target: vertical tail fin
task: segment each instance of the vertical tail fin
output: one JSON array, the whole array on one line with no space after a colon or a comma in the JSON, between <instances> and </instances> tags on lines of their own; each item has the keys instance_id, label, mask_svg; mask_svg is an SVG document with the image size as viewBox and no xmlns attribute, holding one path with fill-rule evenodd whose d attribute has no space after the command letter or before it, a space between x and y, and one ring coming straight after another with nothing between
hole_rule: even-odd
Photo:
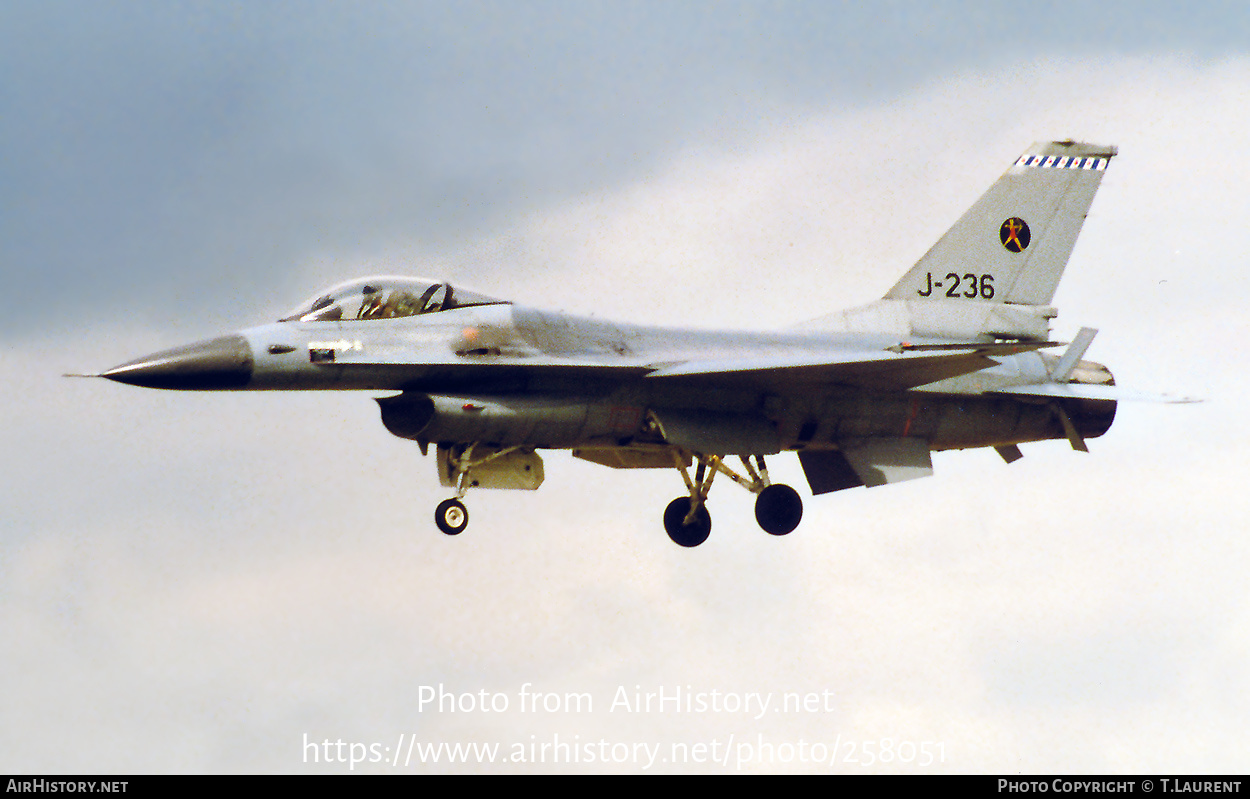
<instances>
[{"instance_id":1,"label":"vertical tail fin","mask_svg":"<svg viewBox=\"0 0 1250 799\"><path fill-rule=\"evenodd\" d=\"M1049 306L1107 165L1117 151L1115 147L1066 141L1033 144L885 296L889 300L971 300L1019 305Z\"/></svg>"}]
</instances>

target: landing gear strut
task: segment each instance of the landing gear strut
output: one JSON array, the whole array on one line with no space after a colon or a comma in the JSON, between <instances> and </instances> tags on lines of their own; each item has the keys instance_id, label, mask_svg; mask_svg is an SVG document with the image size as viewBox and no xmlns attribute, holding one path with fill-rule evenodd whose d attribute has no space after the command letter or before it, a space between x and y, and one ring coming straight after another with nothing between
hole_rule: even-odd
<instances>
[{"instance_id":1,"label":"landing gear strut","mask_svg":"<svg viewBox=\"0 0 1250 799\"><path fill-rule=\"evenodd\" d=\"M710 534L711 518L704 504L717 469L708 470L709 459L700 455L695 478L690 477L685 458L674 453L675 464L680 471L689 493L689 497L680 497L672 501L667 507L664 514L664 527L671 540L683 547L694 547L704 542Z\"/></svg>"},{"instance_id":2,"label":"landing gear strut","mask_svg":"<svg viewBox=\"0 0 1250 799\"><path fill-rule=\"evenodd\" d=\"M473 455L477 442L465 446L458 454L453 451L448 460L448 476L456 488L455 497L442 501L436 508L434 516L437 527L444 533L450 536L458 535L467 527L469 514L462 500L470 485L477 485L477 481L470 481L469 474L471 469L505 456L519 449L515 446L490 451L494 448L488 448L489 454L474 461Z\"/></svg>"},{"instance_id":3,"label":"landing gear strut","mask_svg":"<svg viewBox=\"0 0 1250 799\"><path fill-rule=\"evenodd\" d=\"M796 529L802 518L802 502L797 492L788 485L771 483L762 455L754 455L755 466L747 456L740 456L747 475L740 474L727 466L719 456L674 452L675 465L681 473L690 495L675 499L667 507L664 514L664 525L667 533L674 542L684 547L694 547L704 542L710 534L711 519L705 505L713 477L718 471L725 474L736 483L757 495L755 507L756 520L762 529L774 536L786 535ZM688 470L689 458L695 459L698 465L695 476L692 480Z\"/></svg>"}]
</instances>

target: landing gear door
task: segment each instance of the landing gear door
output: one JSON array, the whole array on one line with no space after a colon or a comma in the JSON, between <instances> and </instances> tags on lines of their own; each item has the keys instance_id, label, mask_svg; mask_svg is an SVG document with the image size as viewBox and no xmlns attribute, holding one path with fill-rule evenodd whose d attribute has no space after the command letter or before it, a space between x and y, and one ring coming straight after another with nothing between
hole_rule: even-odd
<instances>
[{"instance_id":1,"label":"landing gear door","mask_svg":"<svg viewBox=\"0 0 1250 799\"><path fill-rule=\"evenodd\" d=\"M535 451L514 448L507 450L486 446L452 446L438 445L437 460L440 483L446 487L459 488L457 484L460 474L464 474L463 489L479 487L497 489L537 490L544 480L543 460Z\"/></svg>"}]
</instances>

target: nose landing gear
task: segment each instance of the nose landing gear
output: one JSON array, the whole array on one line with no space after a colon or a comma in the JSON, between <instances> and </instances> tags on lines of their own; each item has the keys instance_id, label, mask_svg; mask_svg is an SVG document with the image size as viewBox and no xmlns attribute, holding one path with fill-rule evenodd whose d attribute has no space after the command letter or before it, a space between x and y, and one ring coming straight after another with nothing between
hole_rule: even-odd
<instances>
[{"instance_id":1,"label":"nose landing gear","mask_svg":"<svg viewBox=\"0 0 1250 799\"><path fill-rule=\"evenodd\" d=\"M475 460L472 455L480 445L476 442L462 447L446 448L440 445L440 458L445 458L445 472L440 468L443 484L455 486L455 496L438 504L434 516L437 527L444 533L450 536L458 535L467 527L469 516L467 509L462 500L469 488L478 485L478 479L470 475L470 470L494 463L498 463L515 453L520 447L495 448L487 446L482 448L487 454ZM535 469L537 482L524 487L536 488L541 482L541 460ZM523 470L530 472L533 466L526 463Z\"/></svg>"},{"instance_id":2,"label":"nose landing gear","mask_svg":"<svg viewBox=\"0 0 1250 799\"><path fill-rule=\"evenodd\" d=\"M451 536L457 535L467 527L468 521L468 512L462 501L458 498L451 498L439 503L435 511L435 522L439 529L444 533Z\"/></svg>"}]
</instances>

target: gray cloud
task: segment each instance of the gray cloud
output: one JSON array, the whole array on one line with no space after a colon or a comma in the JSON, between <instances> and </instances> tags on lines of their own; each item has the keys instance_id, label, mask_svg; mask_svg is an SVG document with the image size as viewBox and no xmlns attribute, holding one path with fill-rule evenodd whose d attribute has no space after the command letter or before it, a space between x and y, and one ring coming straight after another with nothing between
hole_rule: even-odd
<instances>
[{"instance_id":1,"label":"gray cloud","mask_svg":"<svg viewBox=\"0 0 1250 799\"><path fill-rule=\"evenodd\" d=\"M795 109L839 103L872 105L903 90L932 83L936 75L1062 53L1183 51L1207 59L1240 48L1245 10L1204 6L1175 16L1102 6L1108 26L1077 6L1003 8L1000 4L834 6L787 3L673 7L669 4L401 3L353 10L330 4L271 4L261 8L199 3L99 5L70 3L9 6L0 29L0 65L7 76L0 139L5 152L2 258L11 290L26 295L55 293L66 317L103 320L115 302L138 307L164 325L169 303L193 301L224 325L231 315L218 309L233 297L274 287L293 292L290 267L320 252L380 248L401 235L439 246L478 236L529 208L645 175L687 147L750 140L762 125L785 123ZM7 336L47 325L48 320L22 306L1 323ZM1069 15L1081 17L1080 25L1059 24Z\"/></svg>"}]
</instances>

